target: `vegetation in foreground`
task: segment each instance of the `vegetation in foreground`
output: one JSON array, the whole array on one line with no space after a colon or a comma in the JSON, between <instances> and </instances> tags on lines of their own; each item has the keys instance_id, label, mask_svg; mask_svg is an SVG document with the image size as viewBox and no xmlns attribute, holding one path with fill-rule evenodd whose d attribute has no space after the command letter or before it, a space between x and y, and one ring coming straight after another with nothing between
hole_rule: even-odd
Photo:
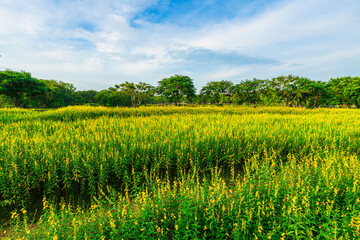
<instances>
[{"instance_id":1,"label":"vegetation in foreground","mask_svg":"<svg viewBox=\"0 0 360 240\"><path fill-rule=\"evenodd\" d=\"M131 109L115 108L73 107L42 112L14 109L0 109L0 205L1 221L0 238L13 239L208 239L352 239L360 237L360 193L359 189L360 171L359 157L360 117L357 109L315 109L225 107L221 108L185 108L181 107L163 108L156 107Z\"/></svg>"}]
</instances>

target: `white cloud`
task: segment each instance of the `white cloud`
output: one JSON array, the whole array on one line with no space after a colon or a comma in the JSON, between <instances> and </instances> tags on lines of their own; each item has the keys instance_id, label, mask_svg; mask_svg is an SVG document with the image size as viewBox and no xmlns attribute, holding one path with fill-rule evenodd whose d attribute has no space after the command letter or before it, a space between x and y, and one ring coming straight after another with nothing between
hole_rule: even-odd
<instances>
[{"instance_id":1,"label":"white cloud","mask_svg":"<svg viewBox=\"0 0 360 240\"><path fill-rule=\"evenodd\" d=\"M248 18L241 17L212 24L204 23L202 27L193 27L179 26L172 24L148 23L138 19L139 27L135 28L131 25L131 18L157 1L135 0L114 1L108 0L101 1L89 0L84 1L2 0L0 5L0 70L7 68L32 72L35 77L54 79L70 82L80 89L104 89L122 81L143 81L154 84L162 78L174 74L188 74L195 80L195 84L199 88L211 80L230 80L237 81L248 78L268 78L290 73L325 80L330 76L359 75L360 56L359 52L360 44L360 2L353 0L336 1L332 0L302 0L280 1L272 5L266 10ZM259 59L258 64L243 64L229 55L235 56L246 56L250 59ZM206 55L202 55L200 63L193 49L202 49L210 55L208 66L204 68ZM261 63L260 59L270 59L281 64ZM180 55L186 53L192 60ZM214 61L217 52L220 60ZM228 60L223 56L229 56Z\"/></svg>"}]
</instances>

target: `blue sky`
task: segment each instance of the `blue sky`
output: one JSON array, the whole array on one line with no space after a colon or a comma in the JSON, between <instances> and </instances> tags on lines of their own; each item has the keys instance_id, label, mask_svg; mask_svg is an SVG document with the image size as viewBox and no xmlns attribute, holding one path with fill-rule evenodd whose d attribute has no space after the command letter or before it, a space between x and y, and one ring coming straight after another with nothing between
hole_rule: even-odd
<instances>
[{"instance_id":1,"label":"blue sky","mask_svg":"<svg viewBox=\"0 0 360 240\"><path fill-rule=\"evenodd\" d=\"M0 0L0 70L8 69L29 71L37 78L62 80L71 83L79 90L95 89L100 90L127 81L141 81L156 85L159 80L176 74L189 75L193 80L198 90L209 81L230 80L237 83L243 80L255 78L270 78L286 74L298 75L317 80L327 80L332 77L360 76L360 1L356 0L229 0L225 1L215 0L101 0Z\"/></svg>"}]
</instances>

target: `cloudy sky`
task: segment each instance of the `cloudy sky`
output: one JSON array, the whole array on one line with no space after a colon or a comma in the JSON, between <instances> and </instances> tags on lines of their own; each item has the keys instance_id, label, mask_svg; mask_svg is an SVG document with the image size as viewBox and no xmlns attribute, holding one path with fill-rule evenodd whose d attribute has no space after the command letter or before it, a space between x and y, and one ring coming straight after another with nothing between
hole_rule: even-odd
<instances>
[{"instance_id":1,"label":"cloudy sky","mask_svg":"<svg viewBox=\"0 0 360 240\"><path fill-rule=\"evenodd\" d=\"M327 80L332 77L360 76L360 0L178 0L0 0L0 70L10 69L31 72L34 77L59 80L71 83L79 90L101 90L125 81L137 82L141 81L156 85L160 79L177 74L188 75L194 80L195 86L199 89L209 81L230 80L236 83L246 79L259 78L271 78L280 75L290 74L308 77L315 80Z\"/></svg>"}]
</instances>

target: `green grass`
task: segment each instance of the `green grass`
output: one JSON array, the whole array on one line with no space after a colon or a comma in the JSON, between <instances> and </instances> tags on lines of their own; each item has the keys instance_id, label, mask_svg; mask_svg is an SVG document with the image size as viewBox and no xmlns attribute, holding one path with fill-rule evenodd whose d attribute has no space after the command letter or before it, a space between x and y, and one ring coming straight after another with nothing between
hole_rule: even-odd
<instances>
[{"instance_id":1,"label":"green grass","mask_svg":"<svg viewBox=\"0 0 360 240\"><path fill-rule=\"evenodd\" d=\"M351 239L359 237L360 224L359 167L360 112L353 109L317 109L313 110L292 108L204 107L189 108L183 107L112 108L94 107L70 107L62 109L39 112L30 110L0 109L1 128L0 133L0 208L3 238L57 239L122 239L253 239L310 239Z\"/></svg>"}]
</instances>

